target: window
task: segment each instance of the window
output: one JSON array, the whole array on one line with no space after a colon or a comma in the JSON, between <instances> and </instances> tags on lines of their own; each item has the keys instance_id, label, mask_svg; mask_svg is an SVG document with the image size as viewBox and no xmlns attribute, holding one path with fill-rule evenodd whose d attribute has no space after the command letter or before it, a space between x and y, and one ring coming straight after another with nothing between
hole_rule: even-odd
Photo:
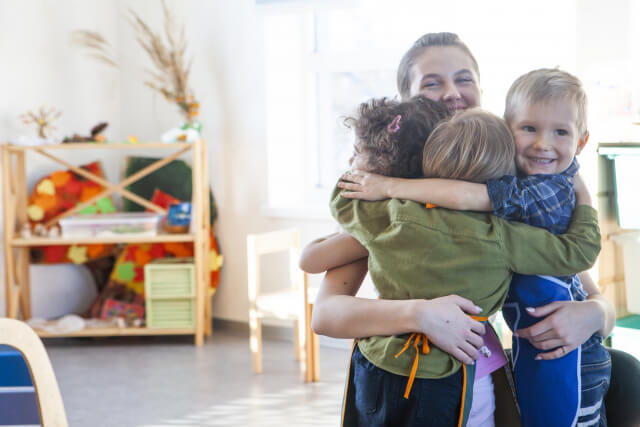
<instances>
[{"instance_id":1,"label":"window","mask_svg":"<svg viewBox=\"0 0 640 427\"><path fill-rule=\"evenodd\" d=\"M261 0L264 47L269 207L277 209L301 208L326 216L329 194L340 174L347 169L353 143L352 134L342 124L343 119L354 111L358 104L372 97L396 97L396 67L405 51L416 38L428 31L456 31L474 53L480 65L484 108L501 115L504 107L504 96L510 84L518 75L535 68L559 66L572 72L575 67L576 2L553 2L546 0L536 5L508 1L484 2L463 1L434 3L414 0L346 1L341 2L279 1ZM540 30L533 22L545 22L544 31ZM492 17L500 17L500 21L491 22Z\"/></svg>"}]
</instances>

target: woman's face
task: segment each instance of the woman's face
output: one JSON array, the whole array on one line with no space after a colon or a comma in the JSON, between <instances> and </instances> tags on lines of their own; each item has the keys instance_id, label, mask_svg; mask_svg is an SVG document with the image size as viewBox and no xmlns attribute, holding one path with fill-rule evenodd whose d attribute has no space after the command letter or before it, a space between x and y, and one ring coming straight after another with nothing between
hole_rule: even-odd
<instances>
[{"instance_id":1,"label":"woman's face","mask_svg":"<svg viewBox=\"0 0 640 427\"><path fill-rule=\"evenodd\" d=\"M432 100L446 104L450 111L462 110L472 107L480 106L481 100L481 92L479 88L479 77L475 70L472 60L464 51L454 46L434 46L426 49L417 59L410 71L411 82L410 91L410 96L423 95Z\"/></svg>"}]
</instances>

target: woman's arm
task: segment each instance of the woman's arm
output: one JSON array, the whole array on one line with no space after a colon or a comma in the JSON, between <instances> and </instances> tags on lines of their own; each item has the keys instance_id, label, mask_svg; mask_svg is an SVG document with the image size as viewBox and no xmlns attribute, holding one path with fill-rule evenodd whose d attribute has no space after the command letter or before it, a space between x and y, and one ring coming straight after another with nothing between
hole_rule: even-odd
<instances>
[{"instance_id":1,"label":"woman's arm","mask_svg":"<svg viewBox=\"0 0 640 427\"><path fill-rule=\"evenodd\" d=\"M492 211L490 200L486 185L459 180L430 178L426 179L408 179L388 177L358 170L342 175L342 179L337 186L348 191L342 193L342 197L356 199L360 199L372 201L393 198L415 201L421 203L428 203L449 209L483 211Z\"/></svg>"},{"instance_id":2,"label":"woman's arm","mask_svg":"<svg viewBox=\"0 0 640 427\"><path fill-rule=\"evenodd\" d=\"M316 239L305 246L300 257L299 264L300 268L308 273L315 274L321 273L333 268L344 265L368 256L368 250L346 232L340 232Z\"/></svg>"},{"instance_id":3,"label":"woman's arm","mask_svg":"<svg viewBox=\"0 0 640 427\"><path fill-rule=\"evenodd\" d=\"M478 358L478 350L483 344L481 336L485 332L483 324L470 318L466 313L477 314L482 310L465 298L453 295L427 300L392 300L359 298L355 296L367 271L367 260L359 261L328 271L322 283L314 305L312 317L312 328L316 333L339 338L354 338L378 335L391 335L415 332L424 333L432 343L468 365Z\"/></svg>"}]
</instances>

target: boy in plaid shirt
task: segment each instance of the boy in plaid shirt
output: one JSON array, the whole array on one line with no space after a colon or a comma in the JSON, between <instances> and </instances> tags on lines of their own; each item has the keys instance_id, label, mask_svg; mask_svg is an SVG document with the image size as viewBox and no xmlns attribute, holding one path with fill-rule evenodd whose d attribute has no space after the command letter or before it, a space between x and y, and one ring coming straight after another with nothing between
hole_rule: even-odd
<instances>
[{"instance_id":1,"label":"boy in plaid shirt","mask_svg":"<svg viewBox=\"0 0 640 427\"><path fill-rule=\"evenodd\" d=\"M586 122L586 95L579 80L568 73L555 69L540 69L528 73L515 80L507 95L505 118L514 136L516 147L516 163L520 174L488 181L486 185L431 177L419 180L391 178L355 171L344 177L339 186L352 192L342 196L370 200L393 198L408 199L452 209L484 211L493 211L496 216L544 228L555 234L565 233L575 206L574 177L576 185L584 185L576 174L579 167L575 159L588 141ZM607 426L603 399L608 387L611 367L609 355L602 345L602 336L596 333L575 350L557 340L550 340L553 357L540 353L527 339L513 335L513 358L517 392L524 427L592 425ZM597 290L589 276L582 272L586 292L579 277L514 276L507 301L503 309L503 316L513 331L531 326L540 320L530 315L539 307L555 301L582 301Z\"/></svg>"}]
</instances>

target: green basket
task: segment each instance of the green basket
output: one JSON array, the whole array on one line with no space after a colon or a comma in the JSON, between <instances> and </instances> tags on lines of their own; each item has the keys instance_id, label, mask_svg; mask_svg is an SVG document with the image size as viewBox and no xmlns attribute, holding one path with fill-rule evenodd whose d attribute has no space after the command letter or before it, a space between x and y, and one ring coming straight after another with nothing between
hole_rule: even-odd
<instances>
[{"instance_id":1,"label":"green basket","mask_svg":"<svg viewBox=\"0 0 640 427\"><path fill-rule=\"evenodd\" d=\"M146 322L148 328L174 329L179 328L195 328L195 292L194 267L193 262L185 262L185 259L168 259L155 261L145 265L145 288L146 310Z\"/></svg>"}]
</instances>

